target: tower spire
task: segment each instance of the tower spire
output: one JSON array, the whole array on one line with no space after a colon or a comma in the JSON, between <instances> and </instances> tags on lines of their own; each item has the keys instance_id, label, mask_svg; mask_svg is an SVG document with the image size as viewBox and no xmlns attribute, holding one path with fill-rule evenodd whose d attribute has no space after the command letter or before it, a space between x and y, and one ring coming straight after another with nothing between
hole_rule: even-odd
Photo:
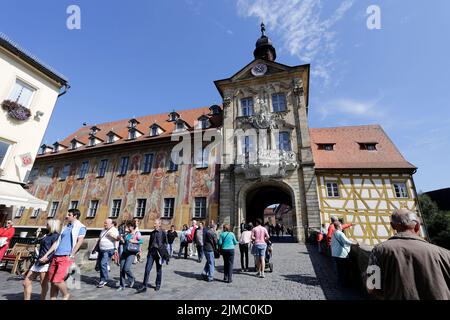
<instances>
[{"instance_id":1,"label":"tower spire","mask_svg":"<svg viewBox=\"0 0 450 320\"><path fill-rule=\"evenodd\" d=\"M260 26L261 28L261 37L257 40L256 45L256 47L254 51L254 55L255 59L262 59L270 61L275 61L276 57L276 51L272 44L272 43L271 39L266 36L265 31L266 33L266 28L264 22L262 22Z\"/></svg>"}]
</instances>

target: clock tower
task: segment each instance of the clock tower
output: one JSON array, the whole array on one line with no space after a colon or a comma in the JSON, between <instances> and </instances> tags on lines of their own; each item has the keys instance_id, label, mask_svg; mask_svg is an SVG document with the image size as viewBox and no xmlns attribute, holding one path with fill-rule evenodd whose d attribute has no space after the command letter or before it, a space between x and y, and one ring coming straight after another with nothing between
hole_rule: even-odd
<instances>
[{"instance_id":1,"label":"clock tower","mask_svg":"<svg viewBox=\"0 0 450 320\"><path fill-rule=\"evenodd\" d=\"M256 219L260 219L271 224L282 223L286 228L290 228L297 241L304 242L311 228L320 228L319 206L309 132L308 119L308 101L310 65L288 66L275 62L276 52L271 40L265 35L265 26L261 23L261 37L257 40L253 61L229 78L215 81L216 86L223 99L224 120L222 130L223 148L220 178L219 223L231 223L237 233L242 221L255 223ZM264 215L270 208L274 214L269 217Z\"/></svg>"}]
</instances>

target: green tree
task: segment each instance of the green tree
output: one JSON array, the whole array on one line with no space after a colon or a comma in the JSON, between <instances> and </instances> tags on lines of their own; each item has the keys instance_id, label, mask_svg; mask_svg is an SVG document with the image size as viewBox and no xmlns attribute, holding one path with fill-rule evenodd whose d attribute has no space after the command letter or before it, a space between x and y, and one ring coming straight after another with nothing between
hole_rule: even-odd
<instances>
[{"instance_id":1,"label":"green tree","mask_svg":"<svg viewBox=\"0 0 450 320\"><path fill-rule=\"evenodd\" d=\"M429 237L431 242L437 245L450 249L450 211L444 211L440 210L435 202L427 195L423 194L419 194L419 202L421 209L422 213L422 217L426 225Z\"/></svg>"}]
</instances>

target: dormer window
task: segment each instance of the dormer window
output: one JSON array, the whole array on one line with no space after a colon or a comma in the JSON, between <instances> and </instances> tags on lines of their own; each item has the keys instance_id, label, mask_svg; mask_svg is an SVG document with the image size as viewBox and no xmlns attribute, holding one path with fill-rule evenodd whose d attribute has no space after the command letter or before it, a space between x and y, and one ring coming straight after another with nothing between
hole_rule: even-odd
<instances>
[{"instance_id":1,"label":"dormer window","mask_svg":"<svg viewBox=\"0 0 450 320\"><path fill-rule=\"evenodd\" d=\"M115 136L114 132L110 131L107 135L107 143L110 144L115 142L115 138L116 134Z\"/></svg>"},{"instance_id":2,"label":"dormer window","mask_svg":"<svg viewBox=\"0 0 450 320\"><path fill-rule=\"evenodd\" d=\"M130 128L129 131L128 138L129 140L133 140L136 139L136 129L132 128Z\"/></svg>"},{"instance_id":3,"label":"dormer window","mask_svg":"<svg viewBox=\"0 0 450 320\"><path fill-rule=\"evenodd\" d=\"M95 136L91 136L89 139L89 146L91 147L96 145L96 140Z\"/></svg>"},{"instance_id":4,"label":"dormer window","mask_svg":"<svg viewBox=\"0 0 450 320\"><path fill-rule=\"evenodd\" d=\"M175 132L176 131L182 131L186 129L186 124L183 120L179 119L176 122Z\"/></svg>"},{"instance_id":5,"label":"dormer window","mask_svg":"<svg viewBox=\"0 0 450 320\"><path fill-rule=\"evenodd\" d=\"M154 124L150 127L150 136L158 136L159 134L159 127L156 123Z\"/></svg>"},{"instance_id":6,"label":"dormer window","mask_svg":"<svg viewBox=\"0 0 450 320\"><path fill-rule=\"evenodd\" d=\"M325 143L321 144L318 144L318 150L333 151L334 149L334 143Z\"/></svg>"},{"instance_id":7,"label":"dormer window","mask_svg":"<svg viewBox=\"0 0 450 320\"><path fill-rule=\"evenodd\" d=\"M177 112L173 111L170 113L169 114L169 120L167 121L172 122L177 121L180 117L180 116Z\"/></svg>"},{"instance_id":8,"label":"dormer window","mask_svg":"<svg viewBox=\"0 0 450 320\"><path fill-rule=\"evenodd\" d=\"M220 114L221 110L220 106L216 105L212 105L209 109L210 109L212 115L215 115Z\"/></svg>"},{"instance_id":9,"label":"dormer window","mask_svg":"<svg viewBox=\"0 0 450 320\"><path fill-rule=\"evenodd\" d=\"M71 149L73 150L77 149L77 144L76 140L73 140L71 143Z\"/></svg>"},{"instance_id":10,"label":"dormer window","mask_svg":"<svg viewBox=\"0 0 450 320\"><path fill-rule=\"evenodd\" d=\"M40 147L39 154L40 155L44 155L45 153L53 151L53 148L49 146L48 146L45 144L44 144Z\"/></svg>"},{"instance_id":11,"label":"dormer window","mask_svg":"<svg viewBox=\"0 0 450 320\"><path fill-rule=\"evenodd\" d=\"M210 126L210 122L208 117L204 115L198 119L198 122L197 127L201 129L206 129Z\"/></svg>"},{"instance_id":12,"label":"dormer window","mask_svg":"<svg viewBox=\"0 0 450 320\"><path fill-rule=\"evenodd\" d=\"M133 118L134 119L129 120L129 126L127 127L131 128L135 128L138 126L136 125L140 123L140 122Z\"/></svg>"},{"instance_id":13,"label":"dormer window","mask_svg":"<svg viewBox=\"0 0 450 320\"><path fill-rule=\"evenodd\" d=\"M89 133L93 136L95 136L98 131L99 133L100 129L98 127L94 126L92 127L91 128L91 133Z\"/></svg>"},{"instance_id":14,"label":"dormer window","mask_svg":"<svg viewBox=\"0 0 450 320\"><path fill-rule=\"evenodd\" d=\"M377 150L376 145L378 143L374 143L370 142L372 143L359 143L360 147L360 151L361 150L376 151Z\"/></svg>"}]
</instances>

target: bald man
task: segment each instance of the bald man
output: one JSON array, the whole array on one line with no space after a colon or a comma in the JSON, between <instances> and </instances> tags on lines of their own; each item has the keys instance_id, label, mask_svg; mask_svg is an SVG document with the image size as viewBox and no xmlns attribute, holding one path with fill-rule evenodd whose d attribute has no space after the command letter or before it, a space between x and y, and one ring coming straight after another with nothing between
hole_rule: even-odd
<instances>
[{"instance_id":1,"label":"bald man","mask_svg":"<svg viewBox=\"0 0 450 320\"><path fill-rule=\"evenodd\" d=\"M419 236L420 228L420 221L416 214L406 209L401 209L393 212L391 216L391 226L396 232L395 236L374 247L370 256L367 274L368 280L366 284L369 292L384 300L417 300L421 299L434 300L450 300L450 251L427 242Z\"/></svg>"},{"instance_id":2,"label":"bald man","mask_svg":"<svg viewBox=\"0 0 450 320\"><path fill-rule=\"evenodd\" d=\"M109 277L108 268L109 270L109 263L111 259L114 254L118 249L119 232L118 231L113 224L113 221L110 219L106 219L104 223L104 228L100 234L98 242L98 258L97 263L99 264L100 274L100 280L97 286L98 288L102 288L108 283Z\"/></svg>"}]
</instances>

